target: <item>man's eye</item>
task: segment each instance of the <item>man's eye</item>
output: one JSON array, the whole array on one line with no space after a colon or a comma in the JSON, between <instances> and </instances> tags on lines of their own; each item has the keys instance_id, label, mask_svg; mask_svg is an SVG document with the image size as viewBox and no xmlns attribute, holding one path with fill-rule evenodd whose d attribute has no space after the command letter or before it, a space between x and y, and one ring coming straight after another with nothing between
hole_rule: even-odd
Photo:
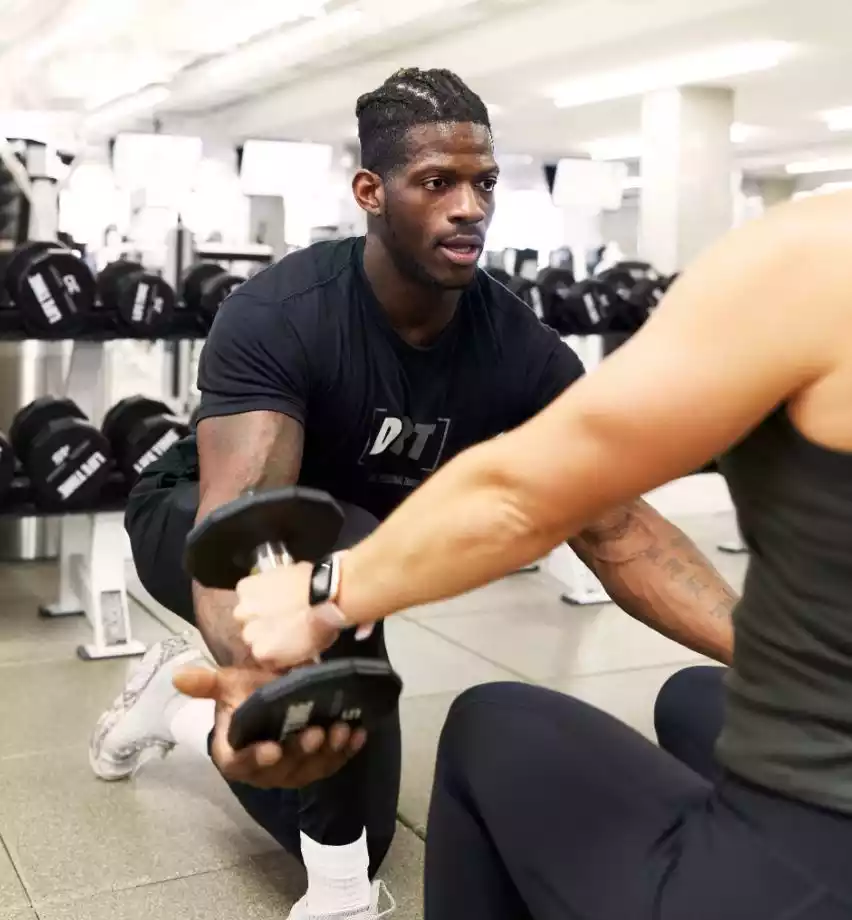
<instances>
[{"instance_id":1,"label":"man's eye","mask_svg":"<svg viewBox=\"0 0 852 920\"><path fill-rule=\"evenodd\" d=\"M494 191L496 187L497 182L497 178L489 178L484 180L480 183L481 187L485 192L490 193Z\"/></svg>"},{"instance_id":2,"label":"man's eye","mask_svg":"<svg viewBox=\"0 0 852 920\"><path fill-rule=\"evenodd\" d=\"M438 191L446 187L446 181L442 178L433 178L425 181L423 186L430 191Z\"/></svg>"}]
</instances>

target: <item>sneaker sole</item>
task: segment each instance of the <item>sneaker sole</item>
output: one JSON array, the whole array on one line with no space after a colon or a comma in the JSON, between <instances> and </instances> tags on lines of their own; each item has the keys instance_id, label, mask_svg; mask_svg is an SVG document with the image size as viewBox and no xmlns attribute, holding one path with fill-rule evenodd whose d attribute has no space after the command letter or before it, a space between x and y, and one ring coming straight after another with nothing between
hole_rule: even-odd
<instances>
[{"instance_id":1,"label":"sneaker sole","mask_svg":"<svg viewBox=\"0 0 852 920\"><path fill-rule=\"evenodd\" d=\"M109 760L103 753L107 737L124 716L132 710L144 692L144 687L130 707L122 707L123 693L118 696L111 707L101 715L91 736L92 741L102 735L103 739L98 749L93 742L89 744L88 758L91 769L97 778L107 782L116 782L130 778L137 768L138 762L144 752L140 751L128 757L126 761ZM162 665L169 664L181 666L197 662L202 665L207 661L198 650L191 647L164 661ZM172 745L162 744L163 757L171 750Z\"/></svg>"}]
</instances>

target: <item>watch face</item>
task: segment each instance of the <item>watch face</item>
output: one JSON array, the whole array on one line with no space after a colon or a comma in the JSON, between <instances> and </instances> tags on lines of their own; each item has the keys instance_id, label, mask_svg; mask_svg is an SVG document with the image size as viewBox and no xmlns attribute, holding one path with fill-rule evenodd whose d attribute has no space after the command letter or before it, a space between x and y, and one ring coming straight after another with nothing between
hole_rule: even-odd
<instances>
[{"instance_id":1,"label":"watch face","mask_svg":"<svg viewBox=\"0 0 852 920\"><path fill-rule=\"evenodd\" d=\"M309 601L312 606L321 604L326 602L330 599L332 582L332 572L333 568L331 560L324 560L315 564L312 575L310 590L310 597Z\"/></svg>"}]
</instances>

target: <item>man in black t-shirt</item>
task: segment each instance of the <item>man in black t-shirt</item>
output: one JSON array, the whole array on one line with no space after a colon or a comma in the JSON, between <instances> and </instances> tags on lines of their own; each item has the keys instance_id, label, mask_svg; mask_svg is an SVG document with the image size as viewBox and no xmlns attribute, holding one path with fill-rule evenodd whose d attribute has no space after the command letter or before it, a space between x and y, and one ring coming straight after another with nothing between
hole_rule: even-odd
<instances>
[{"instance_id":1,"label":"man in black t-shirt","mask_svg":"<svg viewBox=\"0 0 852 920\"><path fill-rule=\"evenodd\" d=\"M99 722L90 747L92 767L105 780L130 776L146 749L168 750L181 740L208 748L213 759L249 813L307 866L308 894L294 909L292 918L377 917L381 887L371 883L394 833L400 766L398 714L370 734L307 734L286 747L234 753L226 743L230 713L253 689L271 678L252 662L232 618L233 594L191 585L179 566L183 542L194 521L248 490L299 483L330 492L347 510L343 546L361 538L439 466L466 448L514 428L537 413L583 373L577 356L529 308L477 267L493 210L497 174L487 109L458 77L445 71L401 71L357 103L363 163L352 184L355 198L368 217L367 237L320 243L290 255L253 278L231 295L219 311L200 360L197 439L183 442L147 471L131 496L126 520L141 581L156 598L198 626L222 672L202 671L180 685L199 700L176 695L171 681L178 668L199 658L183 639L173 638L151 649L125 691ZM729 626L708 616L694 632L683 626L683 610L694 607L696 620L707 614L693 593L664 598L672 583L663 550L647 573L654 585L644 594L625 584L610 560L639 551L655 527L665 540L683 536L647 508L639 505L616 513L572 543L631 613L720 658L728 654ZM715 573L691 556L689 578L704 577L709 595L725 591ZM381 627L357 647L359 654L386 655ZM329 655L351 654L354 639L345 636ZM663 612L655 622L650 597Z\"/></svg>"}]
</instances>

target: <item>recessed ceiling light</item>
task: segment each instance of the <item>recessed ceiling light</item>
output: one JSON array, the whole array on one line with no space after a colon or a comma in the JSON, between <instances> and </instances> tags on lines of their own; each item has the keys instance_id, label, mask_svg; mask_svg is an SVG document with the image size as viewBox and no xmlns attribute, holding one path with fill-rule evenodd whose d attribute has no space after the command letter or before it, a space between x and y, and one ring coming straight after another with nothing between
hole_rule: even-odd
<instances>
[{"instance_id":1,"label":"recessed ceiling light","mask_svg":"<svg viewBox=\"0 0 852 920\"><path fill-rule=\"evenodd\" d=\"M609 100L640 95L654 90L702 83L773 68L793 53L796 47L788 42L767 40L721 46L656 60L635 67L598 73L570 80L551 88L547 93L558 107L576 107Z\"/></svg>"}]
</instances>

